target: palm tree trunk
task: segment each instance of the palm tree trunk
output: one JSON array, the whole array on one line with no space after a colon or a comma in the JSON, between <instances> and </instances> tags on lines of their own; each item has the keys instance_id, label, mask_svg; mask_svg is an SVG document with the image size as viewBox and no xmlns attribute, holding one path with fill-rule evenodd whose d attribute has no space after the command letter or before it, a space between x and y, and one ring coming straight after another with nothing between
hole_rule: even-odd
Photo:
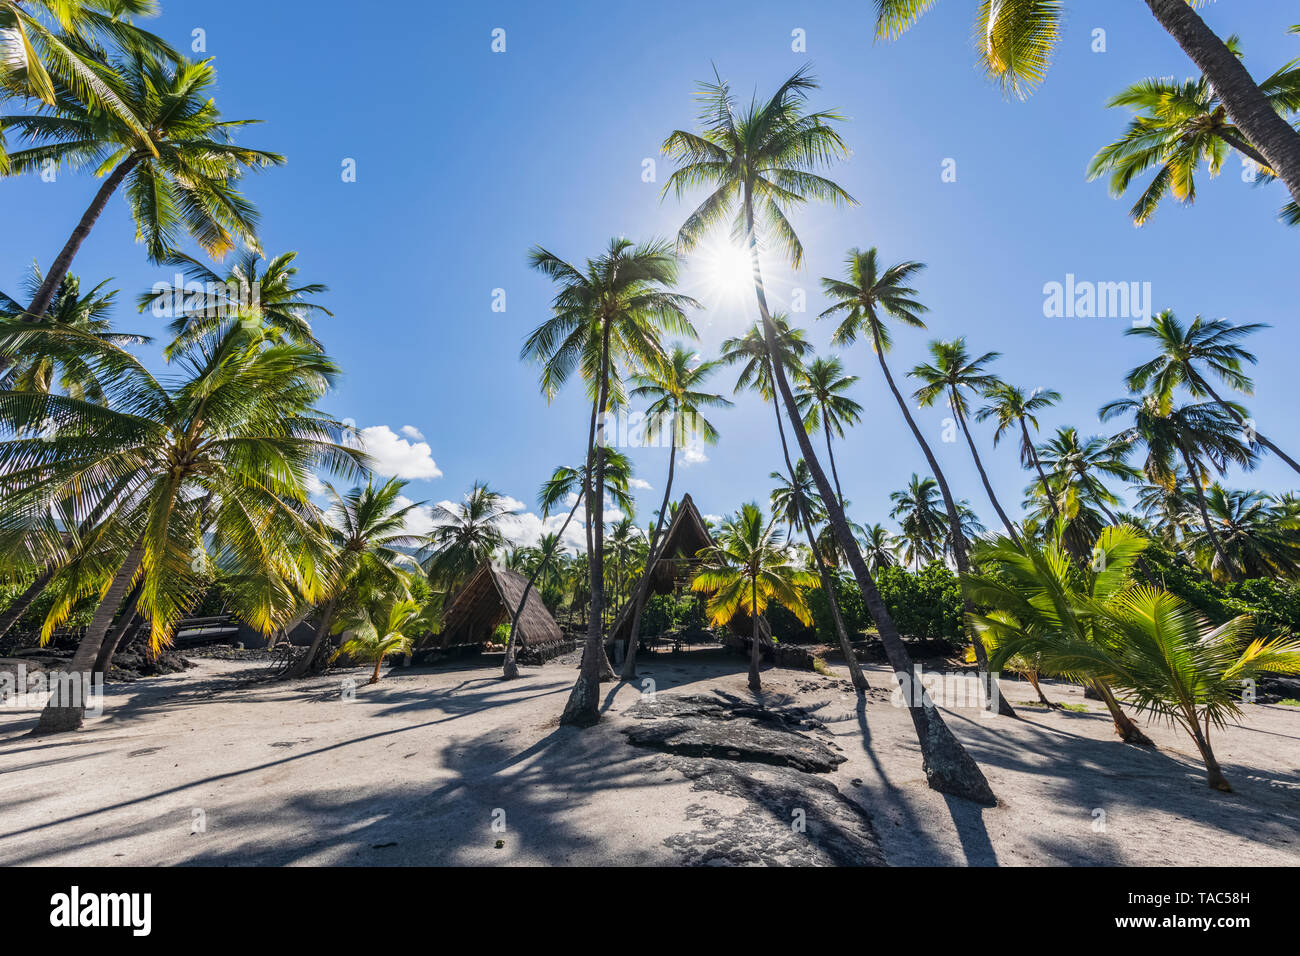
<instances>
[{"instance_id":1,"label":"palm tree trunk","mask_svg":"<svg viewBox=\"0 0 1300 956\"><path fill-rule=\"evenodd\" d=\"M134 624L137 617L137 609L143 582L137 581L128 599L126 610L120 617L118 625L104 642L96 658L93 673L106 675L116 651L129 630L134 632Z\"/></svg>"},{"instance_id":2,"label":"palm tree trunk","mask_svg":"<svg viewBox=\"0 0 1300 956\"><path fill-rule=\"evenodd\" d=\"M964 579L970 572L964 536L961 531L960 517L946 479L933 453L912 416L906 402L896 384L885 360L883 345L873 326L873 344L879 363L888 385L915 439L920 446L942 494L949 523L949 532L954 560L960 577ZM975 653L979 678L986 691L987 700L992 706L995 699L999 715L1015 717L1017 713L1003 694L997 692L996 679L989 671L987 653L978 634L964 620L963 625ZM964 618L974 613L974 607L966 596L963 583L963 600Z\"/></svg>"},{"instance_id":3,"label":"palm tree trunk","mask_svg":"<svg viewBox=\"0 0 1300 956\"><path fill-rule=\"evenodd\" d=\"M577 679L560 718L561 725L587 727L599 722L599 687L601 676L601 658L608 667L602 639L602 620L604 597L603 526L604 457L603 449L605 438L602 426L598 434L594 418L588 457L595 467L588 469L589 476L594 470L593 488L589 497L590 525L592 529L592 549L589 555L589 578L591 593L591 604L588 616L587 638ZM610 319L606 317L602 334L602 346L597 399L597 415L603 413L608 399L610 355Z\"/></svg>"},{"instance_id":4,"label":"palm tree trunk","mask_svg":"<svg viewBox=\"0 0 1300 956\"><path fill-rule=\"evenodd\" d=\"M1187 0L1146 0L1147 5L1155 17L1206 76L1236 126L1254 147L1267 158L1267 164L1286 184L1293 198L1300 202L1300 134L1280 116L1252 78L1240 60L1204 22Z\"/></svg>"},{"instance_id":5,"label":"palm tree trunk","mask_svg":"<svg viewBox=\"0 0 1300 956\"><path fill-rule=\"evenodd\" d=\"M68 272L77 253L116 190L140 161L139 156L130 156L116 167L103 183L68 240L45 276L23 318L28 321L39 321L47 310L59 286Z\"/></svg>"},{"instance_id":6,"label":"palm tree trunk","mask_svg":"<svg viewBox=\"0 0 1300 956\"><path fill-rule=\"evenodd\" d=\"M1091 682L1093 688L1104 702L1112 717L1117 734L1127 743L1146 746L1155 746L1149 737L1126 715L1108 684L1104 680L1098 679Z\"/></svg>"},{"instance_id":7,"label":"palm tree trunk","mask_svg":"<svg viewBox=\"0 0 1300 956\"><path fill-rule=\"evenodd\" d=\"M836 494L841 510L845 507L844 497L842 491L833 452L831 436L829 428L829 421L823 413L823 422L829 463L831 467L832 477L834 482ZM793 473L790 478L793 482Z\"/></svg>"},{"instance_id":8,"label":"palm tree trunk","mask_svg":"<svg viewBox=\"0 0 1300 956\"><path fill-rule=\"evenodd\" d=\"M752 629L751 648L748 681L749 688L756 694L761 693L761 682L759 670L760 662L760 632L756 590L756 573L751 578L751 604L750 613Z\"/></svg>"},{"instance_id":9,"label":"palm tree trunk","mask_svg":"<svg viewBox=\"0 0 1300 956\"><path fill-rule=\"evenodd\" d=\"M1018 548L1022 548L1022 544L1013 526L1001 505L992 487L965 419L960 409L954 408L954 412L966 438L971 453L987 495L995 510L1011 538Z\"/></svg>"},{"instance_id":10,"label":"palm tree trunk","mask_svg":"<svg viewBox=\"0 0 1300 956\"><path fill-rule=\"evenodd\" d=\"M517 636L518 622L529 594L553 553L544 554L538 565L530 576L512 617L511 629L507 645L503 667L503 679L509 680L519 678L517 662ZM561 545L562 537L575 514L579 505L587 497L580 492L577 500L557 533L557 550Z\"/></svg>"},{"instance_id":11,"label":"palm tree trunk","mask_svg":"<svg viewBox=\"0 0 1300 956\"><path fill-rule=\"evenodd\" d=\"M799 495L800 520L804 527L813 561L818 571L823 590L826 594L838 640L850 674L852 685L858 694L863 694L870 688L850 641L843 620L835 588L822 558L813 533L811 518L803 498ZM780 409L773 395L773 407L776 417L783 455L792 488L797 488L795 473L785 435ZM842 496L838 501L843 511L843 501Z\"/></svg>"},{"instance_id":12,"label":"palm tree trunk","mask_svg":"<svg viewBox=\"0 0 1300 956\"><path fill-rule=\"evenodd\" d=\"M746 196L745 223L763 332L777 393L795 433L802 454L820 494L826 502L829 520L879 631L888 659L896 674L912 680L912 662L858 549L850 528L801 423L795 399L780 361L775 329L766 299L753 224L752 206ZM947 727L933 702L922 693L919 702L914 694L907 694L907 706L917 734L928 784L934 789L987 805L996 805L996 798L978 765Z\"/></svg>"},{"instance_id":13,"label":"palm tree trunk","mask_svg":"<svg viewBox=\"0 0 1300 956\"><path fill-rule=\"evenodd\" d=\"M1295 471L1300 474L1300 464L1294 460L1275 445L1263 435L1256 430L1253 437L1262 445L1274 453ZM1226 410L1238 424L1244 426L1246 420L1233 405L1225 401L1209 386L1208 382L1202 381L1202 385L1214 401Z\"/></svg>"},{"instance_id":14,"label":"palm tree trunk","mask_svg":"<svg viewBox=\"0 0 1300 956\"><path fill-rule=\"evenodd\" d=\"M1040 685L1037 670L1028 670L1025 674L1026 678L1031 684L1038 698L1039 702L1051 709L1056 709L1060 706L1054 703L1046 697Z\"/></svg>"},{"instance_id":15,"label":"palm tree trunk","mask_svg":"<svg viewBox=\"0 0 1300 956\"><path fill-rule=\"evenodd\" d=\"M91 671L110 627L141 566L144 552L143 543L139 540L128 553L93 616L90 624L68 666L68 676L71 681L81 683L79 700L67 701L52 696L41 714L33 735L42 735L76 730L82 726L86 701L90 688Z\"/></svg>"},{"instance_id":16,"label":"palm tree trunk","mask_svg":"<svg viewBox=\"0 0 1300 956\"><path fill-rule=\"evenodd\" d=\"M40 572L23 593L17 597L0 617L0 638L3 638L42 593L56 572L56 568L50 565Z\"/></svg>"},{"instance_id":17,"label":"palm tree trunk","mask_svg":"<svg viewBox=\"0 0 1300 956\"><path fill-rule=\"evenodd\" d=\"M1060 523L1061 515L1046 474L1031 440L1024 417L1022 415L1019 419L1026 448L1033 464L1039 476L1046 497L1056 522Z\"/></svg>"},{"instance_id":18,"label":"palm tree trunk","mask_svg":"<svg viewBox=\"0 0 1300 956\"><path fill-rule=\"evenodd\" d=\"M322 614L322 618L312 642L304 656L298 660L286 676L294 678L304 676L312 669L316 658L321 651L321 646L329 634L339 598L337 594L328 601Z\"/></svg>"},{"instance_id":19,"label":"palm tree trunk","mask_svg":"<svg viewBox=\"0 0 1300 956\"><path fill-rule=\"evenodd\" d=\"M1188 720L1187 725L1201 754L1207 770L1207 786L1222 792L1234 792L1222 771L1213 752L1209 740L1209 716L1206 714L1204 734L1199 726L1193 709Z\"/></svg>"},{"instance_id":20,"label":"palm tree trunk","mask_svg":"<svg viewBox=\"0 0 1300 956\"><path fill-rule=\"evenodd\" d=\"M1187 448L1180 444L1180 449L1188 472L1189 480L1195 493L1199 511L1212 546L1228 576L1235 576L1236 569L1223 549L1221 542L1213 527L1208 511L1200 479L1200 472L1195 466L1192 458Z\"/></svg>"},{"instance_id":21,"label":"palm tree trunk","mask_svg":"<svg viewBox=\"0 0 1300 956\"><path fill-rule=\"evenodd\" d=\"M658 551L662 544L661 535L671 499L671 490L674 483L677 429L674 419L670 444L670 459L666 485L655 527L651 537L647 555L647 563L636 590L628 640L620 676L622 681L631 681L637 677L636 658L639 647L639 627L655 566L658 560Z\"/></svg>"},{"instance_id":22,"label":"palm tree trunk","mask_svg":"<svg viewBox=\"0 0 1300 956\"><path fill-rule=\"evenodd\" d=\"M375 684L379 682L380 678L380 672L383 660L383 656L381 655L377 657L371 679L369 680L368 684Z\"/></svg>"}]
</instances>

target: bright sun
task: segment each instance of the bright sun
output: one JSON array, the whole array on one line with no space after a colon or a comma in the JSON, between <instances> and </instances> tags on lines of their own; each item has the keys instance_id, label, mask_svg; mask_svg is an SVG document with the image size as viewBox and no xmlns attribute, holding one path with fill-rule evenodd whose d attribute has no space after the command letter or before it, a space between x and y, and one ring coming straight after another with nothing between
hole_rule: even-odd
<instances>
[{"instance_id":1,"label":"bright sun","mask_svg":"<svg viewBox=\"0 0 1300 956\"><path fill-rule=\"evenodd\" d=\"M694 256L700 277L706 288L708 297L731 303L737 302L753 294L754 282L750 257L744 249L724 240L719 239L700 246Z\"/></svg>"}]
</instances>

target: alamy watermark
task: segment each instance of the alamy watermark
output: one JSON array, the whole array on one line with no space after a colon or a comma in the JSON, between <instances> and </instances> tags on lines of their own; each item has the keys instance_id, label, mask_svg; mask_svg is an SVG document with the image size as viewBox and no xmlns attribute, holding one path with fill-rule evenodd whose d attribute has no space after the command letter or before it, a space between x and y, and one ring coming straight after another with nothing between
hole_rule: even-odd
<instances>
[{"instance_id":1,"label":"alamy watermark","mask_svg":"<svg viewBox=\"0 0 1300 956\"><path fill-rule=\"evenodd\" d=\"M1073 273L1067 273L1064 282L1050 281L1043 285L1043 315L1047 318L1115 318L1131 320L1134 326L1145 326L1150 324L1152 317L1152 290L1150 281L1101 281L1077 280Z\"/></svg>"}]
</instances>

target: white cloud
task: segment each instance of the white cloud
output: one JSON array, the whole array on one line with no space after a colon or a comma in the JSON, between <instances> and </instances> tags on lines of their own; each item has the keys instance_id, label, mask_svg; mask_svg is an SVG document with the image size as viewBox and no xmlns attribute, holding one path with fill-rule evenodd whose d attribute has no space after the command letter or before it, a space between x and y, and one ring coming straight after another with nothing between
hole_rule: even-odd
<instances>
[{"instance_id":1,"label":"white cloud","mask_svg":"<svg viewBox=\"0 0 1300 956\"><path fill-rule=\"evenodd\" d=\"M643 479L637 478L631 478L629 481L629 486L634 489L641 490L653 490L649 482Z\"/></svg>"},{"instance_id":2,"label":"white cloud","mask_svg":"<svg viewBox=\"0 0 1300 956\"><path fill-rule=\"evenodd\" d=\"M704 453L702 444L690 444L681 450L680 455L680 460L684 465L688 465L704 463L709 461L708 456Z\"/></svg>"},{"instance_id":3,"label":"white cloud","mask_svg":"<svg viewBox=\"0 0 1300 956\"><path fill-rule=\"evenodd\" d=\"M360 446L374 459L374 471L381 475L409 479L433 479L441 477L442 473L432 458L430 446L424 442L413 443L401 438L386 425L378 425L360 429Z\"/></svg>"},{"instance_id":4,"label":"white cloud","mask_svg":"<svg viewBox=\"0 0 1300 956\"><path fill-rule=\"evenodd\" d=\"M724 520L722 516L714 514L703 514L702 517L707 521L714 524L719 524Z\"/></svg>"},{"instance_id":5,"label":"white cloud","mask_svg":"<svg viewBox=\"0 0 1300 956\"><path fill-rule=\"evenodd\" d=\"M419 429L411 425L403 425L400 430L407 437L416 441L422 441L426 438Z\"/></svg>"},{"instance_id":6,"label":"white cloud","mask_svg":"<svg viewBox=\"0 0 1300 956\"><path fill-rule=\"evenodd\" d=\"M428 505L421 505L412 509L407 515L404 530L406 534L423 536L429 533L436 524L432 507ZM398 509L405 508L414 504L412 499L400 495L394 500Z\"/></svg>"}]
</instances>

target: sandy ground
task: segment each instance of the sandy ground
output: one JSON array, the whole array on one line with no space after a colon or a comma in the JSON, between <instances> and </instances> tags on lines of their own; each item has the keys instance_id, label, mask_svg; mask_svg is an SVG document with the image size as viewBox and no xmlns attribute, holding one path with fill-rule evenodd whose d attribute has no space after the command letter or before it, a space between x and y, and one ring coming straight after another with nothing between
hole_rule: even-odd
<instances>
[{"instance_id":1,"label":"sandy ground","mask_svg":"<svg viewBox=\"0 0 1300 956\"><path fill-rule=\"evenodd\" d=\"M1300 863L1300 707L1257 705L1213 742L1235 794L1210 792L1189 739L1162 724L1147 728L1159 750L1120 744L1102 707L1068 685L1045 684L1049 697L1088 706L1088 713L1022 710L1025 720L987 719L974 707L944 707L947 722L980 762L1002 803L987 810L927 789L909 719L881 690L861 704L842 680L776 668L763 672L767 706L804 706L826 724L825 735L848 760L833 773L816 775L725 760L746 777L694 773L690 760L631 746L622 733L641 688L604 684L606 720L587 732L557 726L574 671L572 659L560 659L504 684L490 662L386 673L380 685L365 686L361 669L290 684L260 681L261 664L208 660L184 674L108 686L105 714L76 734L40 739L26 737L35 713L0 706L0 865L499 864L853 863L924 864L1015 865L1294 865ZM641 668L660 694L729 694L749 700L741 659L717 650L654 655ZM809 812L804 832L790 825L801 813L802 795L856 805ZM1034 696L1023 682L1003 681L1004 693L1017 704ZM350 677L357 684L354 701L341 700L341 685ZM884 669L867 669L874 687L888 687Z\"/></svg>"}]
</instances>

